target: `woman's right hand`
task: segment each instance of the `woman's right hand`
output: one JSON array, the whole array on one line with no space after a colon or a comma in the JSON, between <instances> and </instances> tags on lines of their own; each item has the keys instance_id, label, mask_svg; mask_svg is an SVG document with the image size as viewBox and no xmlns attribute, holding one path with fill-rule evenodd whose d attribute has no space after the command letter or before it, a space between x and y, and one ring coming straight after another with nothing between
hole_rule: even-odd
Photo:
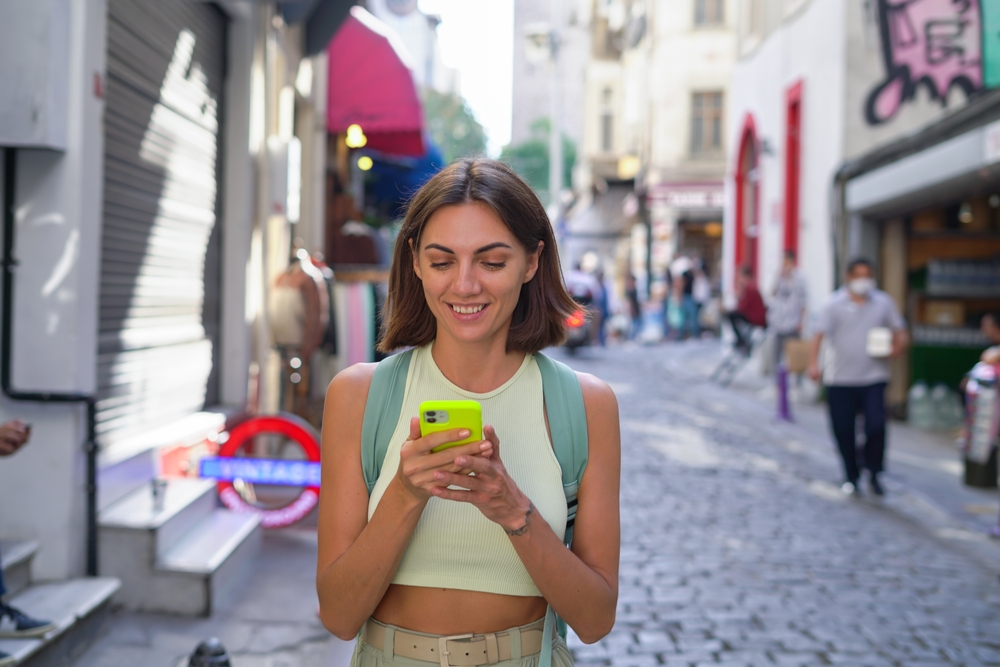
<instances>
[{"instance_id":1,"label":"woman's right hand","mask_svg":"<svg viewBox=\"0 0 1000 667\"><path fill-rule=\"evenodd\" d=\"M435 453L430 450L443 444L460 441L469 436L468 429L455 429L421 436L419 418L415 417L410 420L410 436L403 444L400 451L400 461L397 473L397 478L403 489L420 501L428 500L433 494L432 489L442 486L441 481L434 479L434 473L440 470L457 474L468 474L469 470L455 464L457 458L465 456L479 456L488 457L492 455L493 445L488 439L446 449Z\"/></svg>"}]
</instances>

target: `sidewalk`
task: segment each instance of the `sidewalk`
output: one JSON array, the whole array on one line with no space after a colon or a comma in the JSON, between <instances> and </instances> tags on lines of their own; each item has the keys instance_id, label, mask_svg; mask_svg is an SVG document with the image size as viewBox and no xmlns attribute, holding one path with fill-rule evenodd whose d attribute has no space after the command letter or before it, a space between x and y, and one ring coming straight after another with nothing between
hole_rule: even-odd
<instances>
[{"instance_id":1,"label":"sidewalk","mask_svg":"<svg viewBox=\"0 0 1000 667\"><path fill-rule=\"evenodd\" d=\"M189 618L151 613L114 612L107 621L106 631L73 666L78 667L187 667L187 658L199 642L210 637L218 637L228 649L233 667L348 667L354 642L343 642L332 636L322 625L317 615L318 603L315 590L316 532L314 528L290 528L266 531L261 551L246 574L243 589L230 595L210 618Z\"/></svg>"},{"instance_id":2,"label":"sidewalk","mask_svg":"<svg viewBox=\"0 0 1000 667\"><path fill-rule=\"evenodd\" d=\"M996 565L1000 560L1000 543L985 536L996 524L1000 504L1000 491L967 487L962 483L963 464L951 434L922 431L899 421L891 421L888 428L885 482L887 492L886 505L929 527L939 535L975 545L975 549ZM809 444L806 453L829 466L831 483L839 483L839 459L830 433L825 403L816 402L817 386L804 377L800 387L791 378L789 396L794 424L775 421L776 435L793 436ZM675 346L677 354L667 354L666 371L679 380L705 383L727 349L715 339L664 344ZM743 367L729 386L732 392L755 404L757 408L777 415L776 388L773 375L763 376L759 358L754 357Z\"/></svg>"}]
</instances>

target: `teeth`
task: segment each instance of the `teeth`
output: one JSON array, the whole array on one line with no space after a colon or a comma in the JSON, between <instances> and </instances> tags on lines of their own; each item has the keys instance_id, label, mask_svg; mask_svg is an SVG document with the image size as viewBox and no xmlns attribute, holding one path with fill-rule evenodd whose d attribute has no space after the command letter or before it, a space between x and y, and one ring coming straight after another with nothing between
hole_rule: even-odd
<instances>
[{"instance_id":1,"label":"teeth","mask_svg":"<svg viewBox=\"0 0 1000 667\"><path fill-rule=\"evenodd\" d=\"M480 311L484 308L484 305L479 305L466 307L453 305L452 307L454 311L460 314L472 314L476 313Z\"/></svg>"}]
</instances>

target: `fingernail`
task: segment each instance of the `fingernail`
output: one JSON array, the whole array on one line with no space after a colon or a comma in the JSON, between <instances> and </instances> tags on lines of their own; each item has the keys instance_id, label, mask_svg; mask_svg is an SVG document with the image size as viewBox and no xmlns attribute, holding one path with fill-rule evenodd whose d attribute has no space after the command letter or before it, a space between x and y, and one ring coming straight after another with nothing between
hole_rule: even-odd
<instances>
[{"instance_id":1,"label":"fingernail","mask_svg":"<svg viewBox=\"0 0 1000 667\"><path fill-rule=\"evenodd\" d=\"M465 466L468 460L464 457L460 457L456 459L456 465Z\"/></svg>"},{"instance_id":2,"label":"fingernail","mask_svg":"<svg viewBox=\"0 0 1000 667\"><path fill-rule=\"evenodd\" d=\"M487 450L487 449L491 448L492 444L491 443L487 441L488 442L483 442L480 446L480 450L483 451Z\"/></svg>"},{"instance_id":3,"label":"fingernail","mask_svg":"<svg viewBox=\"0 0 1000 667\"><path fill-rule=\"evenodd\" d=\"M468 437L471 433L468 429L464 429L459 431L459 436L463 438Z\"/></svg>"},{"instance_id":4,"label":"fingernail","mask_svg":"<svg viewBox=\"0 0 1000 667\"><path fill-rule=\"evenodd\" d=\"M443 480L444 478L444 473L440 472L435 472L434 474L434 478L438 480Z\"/></svg>"}]
</instances>

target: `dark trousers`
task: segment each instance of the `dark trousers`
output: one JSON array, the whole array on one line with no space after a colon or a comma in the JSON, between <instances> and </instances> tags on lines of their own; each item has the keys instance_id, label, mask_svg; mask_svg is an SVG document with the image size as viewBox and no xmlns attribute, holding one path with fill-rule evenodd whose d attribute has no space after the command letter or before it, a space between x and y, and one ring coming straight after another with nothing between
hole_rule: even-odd
<instances>
[{"instance_id":1,"label":"dark trousers","mask_svg":"<svg viewBox=\"0 0 1000 667\"><path fill-rule=\"evenodd\" d=\"M863 414L865 426L865 439L863 455L864 465L872 475L882 472L885 448L886 417L885 404L885 391L887 382L864 386L827 386L826 390L832 428L843 462L846 479L855 484L859 477L858 455L855 429L856 417L859 412Z\"/></svg>"},{"instance_id":2,"label":"dark trousers","mask_svg":"<svg viewBox=\"0 0 1000 667\"><path fill-rule=\"evenodd\" d=\"M743 348L749 349L749 339L753 326L742 312L735 311L730 311L727 315L736 337L736 347Z\"/></svg>"},{"instance_id":3,"label":"dark trousers","mask_svg":"<svg viewBox=\"0 0 1000 667\"><path fill-rule=\"evenodd\" d=\"M2 562L0 562L0 598L6 594L6 588L4 583L3 576Z\"/></svg>"}]
</instances>

